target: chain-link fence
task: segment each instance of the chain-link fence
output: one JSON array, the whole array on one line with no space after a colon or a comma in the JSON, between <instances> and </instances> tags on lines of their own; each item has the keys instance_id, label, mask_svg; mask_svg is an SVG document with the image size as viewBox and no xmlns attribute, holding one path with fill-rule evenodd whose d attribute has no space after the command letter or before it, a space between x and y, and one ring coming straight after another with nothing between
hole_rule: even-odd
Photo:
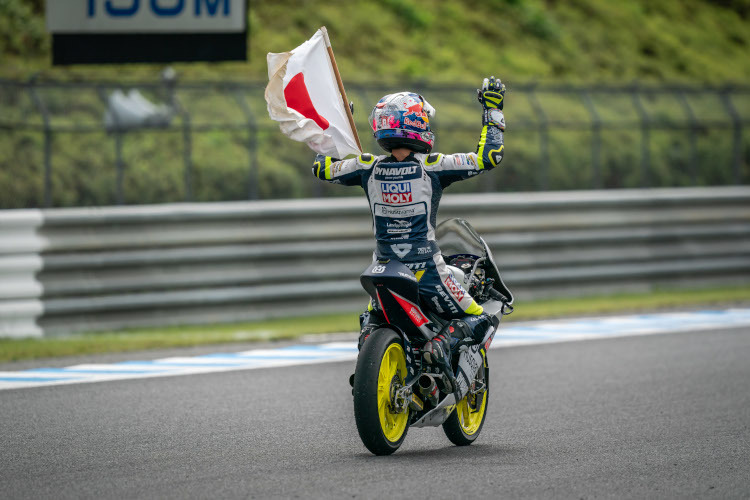
<instances>
[{"instance_id":1,"label":"chain-link fence","mask_svg":"<svg viewBox=\"0 0 750 500\"><path fill-rule=\"evenodd\" d=\"M0 208L100 205L352 195L352 191L318 182L309 172L314 154L304 145L285 138L268 116L263 95L265 83L183 82L168 77L160 80L132 82L102 82L0 81ZM506 98L506 155L500 170L451 187L453 192L550 190L745 184L750 178L750 144L747 125L750 118L750 86L697 87L679 86L621 86L515 85L511 81ZM384 94L407 89L422 93L438 111L431 124L436 134L435 149L444 153L475 151L481 124L480 108L472 87L440 86L422 82L405 82L397 87L373 83L347 85L348 97L355 105L355 119L365 150L378 152L367 122L371 106Z\"/></svg>"}]
</instances>

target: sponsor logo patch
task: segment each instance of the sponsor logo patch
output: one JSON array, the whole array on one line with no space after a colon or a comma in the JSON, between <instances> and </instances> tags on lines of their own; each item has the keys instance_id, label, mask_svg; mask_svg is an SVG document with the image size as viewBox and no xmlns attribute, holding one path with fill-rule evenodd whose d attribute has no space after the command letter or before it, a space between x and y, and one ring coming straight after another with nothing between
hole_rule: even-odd
<instances>
[{"instance_id":1,"label":"sponsor logo patch","mask_svg":"<svg viewBox=\"0 0 750 500\"><path fill-rule=\"evenodd\" d=\"M385 203L398 204L411 203L412 201L411 182L403 182L387 183L383 182L381 185L382 198Z\"/></svg>"},{"instance_id":2,"label":"sponsor logo patch","mask_svg":"<svg viewBox=\"0 0 750 500\"><path fill-rule=\"evenodd\" d=\"M406 167L376 167L374 171L375 175L380 175L392 177L408 175L416 173L418 166L408 166Z\"/></svg>"},{"instance_id":3,"label":"sponsor logo patch","mask_svg":"<svg viewBox=\"0 0 750 500\"><path fill-rule=\"evenodd\" d=\"M434 296L432 297L432 301L434 304L435 308L438 313L444 313L444 309L441 306L437 297L438 296Z\"/></svg>"},{"instance_id":4,"label":"sponsor logo patch","mask_svg":"<svg viewBox=\"0 0 750 500\"><path fill-rule=\"evenodd\" d=\"M412 320L415 324L420 325L426 322L426 318L422 315L416 307L412 306L409 311L409 313L408 313Z\"/></svg>"},{"instance_id":5,"label":"sponsor logo patch","mask_svg":"<svg viewBox=\"0 0 750 500\"><path fill-rule=\"evenodd\" d=\"M403 258L412 250L412 245L407 243L402 244L394 244L390 246L392 250L399 258Z\"/></svg>"},{"instance_id":6,"label":"sponsor logo patch","mask_svg":"<svg viewBox=\"0 0 750 500\"><path fill-rule=\"evenodd\" d=\"M406 207L396 207L376 204L375 214L379 216L394 218L412 217L418 215L422 215L426 214L426 207L422 204L418 204Z\"/></svg>"},{"instance_id":7,"label":"sponsor logo patch","mask_svg":"<svg viewBox=\"0 0 750 500\"><path fill-rule=\"evenodd\" d=\"M467 165L469 164L468 159L468 155L464 154L455 154L453 155L455 163L460 166Z\"/></svg>"},{"instance_id":8,"label":"sponsor logo patch","mask_svg":"<svg viewBox=\"0 0 750 500\"><path fill-rule=\"evenodd\" d=\"M407 117L404 117L404 125L410 126L424 130L426 130L427 126L427 124L422 121L416 120L412 120Z\"/></svg>"},{"instance_id":9,"label":"sponsor logo patch","mask_svg":"<svg viewBox=\"0 0 750 500\"><path fill-rule=\"evenodd\" d=\"M459 303L463 299L466 293L462 286L457 282L453 276L449 276L445 279L444 283L451 294Z\"/></svg>"},{"instance_id":10,"label":"sponsor logo patch","mask_svg":"<svg viewBox=\"0 0 750 500\"><path fill-rule=\"evenodd\" d=\"M409 233L411 229L411 223L407 220L398 219L391 221L387 222L387 234L400 234Z\"/></svg>"},{"instance_id":11,"label":"sponsor logo patch","mask_svg":"<svg viewBox=\"0 0 750 500\"><path fill-rule=\"evenodd\" d=\"M412 271L412 272L426 269L426 262L415 262L413 263L404 263L404 265Z\"/></svg>"},{"instance_id":12,"label":"sponsor logo patch","mask_svg":"<svg viewBox=\"0 0 750 500\"><path fill-rule=\"evenodd\" d=\"M458 314L458 309L455 304L448 296L445 292L442 286L436 284L435 289L443 299L445 304L447 304L450 310L454 314Z\"/></svg>"},{"instance_id":13,"label":"sponsor logo patch","mask_svg":"<svg viewBox=\"0 0 750 500\"><path fill-rule=\"evenodd\" d=\"M412 202L412 193L383 193L382 198L385 203L397 204L401 204L408 203Z\"/></svg>"},{"instance_id":14,"label":"sponsor logo patch","mask_svg":"<svg viewBox=\"0 0 750 500\"><path fill-rule=\"evenodd\" d=\"M395 219L397 220L390 221L387 223L388 227L401 228L407 228L410 226L410 222L407 220L399 219Z\"/></svg>"}]
</instances>

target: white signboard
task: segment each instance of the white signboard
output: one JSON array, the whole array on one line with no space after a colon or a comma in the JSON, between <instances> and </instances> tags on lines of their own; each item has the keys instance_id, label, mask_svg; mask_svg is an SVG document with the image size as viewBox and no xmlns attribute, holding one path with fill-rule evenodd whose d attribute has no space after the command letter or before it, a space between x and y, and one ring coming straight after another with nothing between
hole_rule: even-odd
<instances>
[{"instance_id":1,"label":"white signboard","mask_svg":"<svg viewBox=\"0 0 750 500\"><path fill-rule=\"evenodd\" d=\"M46 13L47 27L50 32L59 34L74 33L193 33L203 32L222 33L241 32L245 30L246 22L246 0L46 0Z\"/></svg>"}]
</instances>

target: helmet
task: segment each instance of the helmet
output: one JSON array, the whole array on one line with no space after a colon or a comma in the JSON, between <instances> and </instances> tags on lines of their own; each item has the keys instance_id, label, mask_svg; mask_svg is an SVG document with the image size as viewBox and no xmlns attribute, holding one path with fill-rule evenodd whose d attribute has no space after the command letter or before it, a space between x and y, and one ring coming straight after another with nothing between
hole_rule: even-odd
<instances>
[{"instance_id":1,"label":"helmet","mask_svg":"<svg viewBox=\"0 0 750 500\"><path fill-rule=\"evenodd\" d=\"M435 110L421 95L409 92L400 92L387 95L380 99L374 108L370 116L370 123L373 129L375 138L380 146L387 151L400 147L405 147L421 153L429 153L434 143L434 135L430 130L429 119L434 116Z\"/></svg>"}]
</instances>

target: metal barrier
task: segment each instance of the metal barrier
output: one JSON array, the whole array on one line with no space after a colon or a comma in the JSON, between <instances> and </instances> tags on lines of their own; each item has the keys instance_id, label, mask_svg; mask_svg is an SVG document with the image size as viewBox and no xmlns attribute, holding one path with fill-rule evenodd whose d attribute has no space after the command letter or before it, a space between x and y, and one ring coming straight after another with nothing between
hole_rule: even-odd
<instances>
[{"instance_id":1,"label":"metal barrier","mask_svg":"<svg viewBox=\"0 0 750 500\"><path fill-rule=\"evenodd\" d=\"M0 189L0 207L11 208L284 198L336 195L336 191L318 182L308 173L313 156L309 149L284 137L267 115L263 93L265 82L182 82L167 77L163 81L103 82L13 81L0 79L0 151L4 150L8 168L17 167L16 185L8 194ZM746 125L750 122L750 86L544 85L520 84L508 83L506 153L501 174L461 184L460 191L508 191L728 185L746 184L750 178ZM409 88L426 95L438 110L434 123L437 150L448 153L473 150L479 137L480 112L472 87L404 81L396 86L349 84L347 94L356 106L355 120L366 151L381 151L369 133L368 111L378 98L399 88ZM159 104L125 124L115 110L141 109L140 99L124 97L122 89L143 92L137 95Z\"/></svg>"},{"instance_id":2,"label":"metal barrier","mask_svg":"<svg viewBox=\"0 0 750 500\"><path fill-rule=\"evenodd\" d=\"M48 335L146 326L228 322L294 315L358 311L368 299L359 286L358 275L370 261L373 244L371 219L364 197L335 199L0 211L0 336ZM515 291L519 308L528 298L646 290L665 284L689 287L744 282L750 278L750 187L548 192L540 193L449 195L441 203L440 218L463 217L471 222L492 248L507 284Z\"/></svg>"}]
</instances>

